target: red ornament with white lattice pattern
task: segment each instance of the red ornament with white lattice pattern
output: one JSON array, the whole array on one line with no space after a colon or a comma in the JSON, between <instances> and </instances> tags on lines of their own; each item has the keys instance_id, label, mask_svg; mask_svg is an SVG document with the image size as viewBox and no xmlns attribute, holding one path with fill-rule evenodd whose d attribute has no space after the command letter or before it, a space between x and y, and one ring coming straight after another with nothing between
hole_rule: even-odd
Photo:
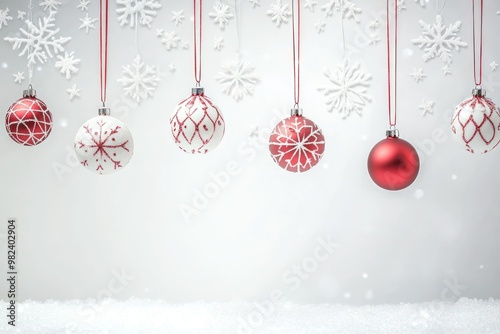
<instances>
[{"instance_id":1,"label":"red ornament with white lattice pattern","mask_svg":"<svg viewBox=\"0 0 500 334\"><path fill-rule=\"evenodd\" d=\"M269 141L269 148L272 158L279 166L288 171L298 173L307 171L318 163L322 157L325 149L325 140L321 130L314 122L300 115L299 110L292 110L293 115L285 119L278 123L272 132Z\"/></svg>"},{"instance_id":2,"label":"red ornament with white lattice pattern","mask_svg":"<svg viewBox=\"0 0 500 334\"><path fill-rule=\"evenodd\" d=\"M191 96L180 103L176 107L173 115L170 120L171 132L174 139L179 148L185 152L195 154L204 154L216 148L223 138L225 131L225 123L221 113L218 108L211 99L204 95L203 88L193 88Z\"/></svg>"},{"instance_id":3,"label":"red ornament with white lattice pattern","mask_svg":"<svg viewBox=\"0 0 500 334\"><path fill-rule=\"evenodd\" d=\"M34 146L43 142L49 135L52 129L52 115L45 103L36 97L36 92L31 88L23 92L23 97L12 104L6 113L5 124L7 132L14 141L25 146Z\"/></svg>"},{"instance_id":4,"label":"red ornament with white lattice pattern","mask_svg":"<svg viewBox=\"0 0 500 334\"><path fill-rule=\"evenodd\" d=\"M454 139L464 145L466 150L472 153L487 153L496 147L500 141L500 110L491 100L485 97L485 91L481 89L474 89L472 97L466 99L456 107L454 114L451 121L451 128Z\"/></svg>"}]
</instances>

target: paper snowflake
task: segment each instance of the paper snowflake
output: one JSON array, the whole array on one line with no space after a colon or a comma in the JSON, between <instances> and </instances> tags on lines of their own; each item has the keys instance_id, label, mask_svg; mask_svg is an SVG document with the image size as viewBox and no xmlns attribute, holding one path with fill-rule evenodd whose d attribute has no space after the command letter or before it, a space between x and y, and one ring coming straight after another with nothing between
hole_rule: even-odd
<instances>
[{"instance_id":1,"label":"paper snowflake","mask_svg":"<svg viewBox=\"0 0 500 334\"><path fill-rule=\"evenodd\" d=\"M82 11L88 10L88 6L90 3L90 1L88 0L79 0L79 5L78 3L77 8L81 10Z\"/></svg>"},{"instance_id":2,"label":"paper snowflake","mask_svg":"<svg viewBox=\"0 0 500 334\"><path fill-rule=\"evenodd\" d=\"M228 22L229 24L229 19L233 18L233 14L231 14L229 10L229 6L225 4L223 4L219 2L219 3L215 4L213 7L214 12L209 13L209 17L213 18L214 19L214 23L218 24L220 29L223 30Z\"/></svg>"},{"instance_id":3,"label":"paper snowflake","mask_svg":"<svg viewBox=\"0 0 500 334\"><path fill-rule=\"evenodd\" d=\"M363 107L372 100L366 90L370 86L371 74L364 72L361 68L360 62L353 65L349 65L348 58L339 63L334 73L327 69L323 72L330 81L331 85L327 87L317 89L322 92L326 96L326 101L329 111L338 111L345 120L353 111L361 116Z\"/></svg>"},{"instance_id":4,"label":"paper snowflake","mask_svg":"<svg viewBox=\"0 0 500 334\"><path fill-rule=\"evenodd\" d=\"M214 49L218 51L220 51L224 46L224 39L223 37L219 37L215 39L214 45Z\"/></svg>"},{"instance_id":5,"label":"paper snowflake","mask_svg":"<svg viewBox=\"0 0 500 334\"><path fill-rule=\"evenodd\" d=\"M85 29L85 30L88 35L89 29L95 29L94 21L95 22L99 20L98 18L94 19L90 18L88 12L85 17L86 18L82 18L78 19L83 23L79 26L79 29Z\"/></svg>"},{"instance_id":6,"label":"paper snowflake","mask_svg":"<svg viewBox=\"0 0 500 334\"><path fill-rule=\"evenodd\" d=\"M253 9L255 6L260 6L260 0L249 0L252 6Z\"/></svg>"},{"instance_id":7,"label":"paper snowflake","mask_svg":"<svg viewBox=\"0 0 500 334\"><path fill-rule=\"evenodd\" d=\"M315 28L318 33L321 33L325 31L326 23L326 22L321 21L317 21L314 25Z\"/></svg>"},{"instance_id":8,"label":"paper snowflake","mask_svg":"<svg viewBox=\"0 0 500 334\"><path fill-rule=\"evenodd\" d=\"M14 82L20 84L24 81L25 77L24 76L24 72L18 72L13 74L14 78Z\"/></svg>"},{"instance_id":9,"label":"paper snowflake","mask_svg":"<svg viewBox=\"0 0 500 334\"><path fill-rule=\"evenodd\" d=\"M131 65L123 66L123 78L116 80L122 84L125 94L126 95L132 98L139 103L144 100L153 95L159 80L157 73L156 67L147 65L142 61L140 56L138 54Z\"/></svg>"},{"instance_id":10,"label":"paper snowflake","mask_svg":"<svg viewBox=\"0 0 500 334\"><path fill-rule=\"evenodd\" d=\"M338 11L346 18L353 18L356 22L360 22L360 21L357 15L362 12L361 8L351 1L349 0L329 0L325 5L321 6L321 10L325 11L325 16L332 16L334 11Z\"/></svg>"},{"instance_id":11,"label":"paper snowflake","mask_svg":"<svg viewBox=\"0 0 500 334\"><path fill-rule=\"evenodd\" d=\"M427 75L425 74L424 73L422 68L417 69L415 68L414 68L412 73L410 73L410 76L418 83L424 79Z\"/></svg>"},{"instance_id":12,"label":"paper snowflake","mask_svg":"<svg viewBox=\"0 0 500 334\"><path fill-rule=\"evenodd\" d=\"M172 20L175 24L177 26L182 23L185 18L184 13L183 15L183 10L179 10L181 11L172 11L172 15L171 22Z\"/></svg>"},{"instance_id":13,"label":"paper snowflake","mask_svg":"<svg viewBox=\"0 0 500 334\"><path fill-rule=\"evenodd\" d=\"M127 24L131 27L133 27L138 23L142 25L150 27L151 23L153 19L157 14L157 9L161 8L161 4L156 0L116 0L117 6L122 6L124 7L119 7L116 11L118 15L118 19L121 27ZM138 14L138 20L139 22L135 22Z\"/></svg>"},{"instance_id":14,"label":"paper snowflake","mask_svg":"<svg viewBox=\"0 0 500 334\"><path fill-rule=\"evenodd\" d=\"M161 42L165 47L169 52L172 48L177 48L181 39L177 34L175 31L169 32L165 32L161 29L160 28L157 32L156 36L160 38Z\"/></svg>"},{"instance_id":15,"label":"paper snowflake","mask_svg":"<svg viewBox=\"0 0 500 334\"><path fill-rule=\"evenodd\" d=\"M442 70L444 75L451 75L452 73L451 69L449 65L449 63L447 63L441 68Z\"/></svg>"},{"instance_id":16,"label":"paper snowflake","mask_svg":"<svg viewBox=\"0 0 500 334\"><path fill-rule=\"evenodd\" d=\"M309 8L313 13L314 11L314 6L317 5L318 2L314 0L306 0L304 6L304 8Z\"/></svg>"},{"instance_id":17,"label":"paper snowflake","mask_svg":"<svg viewBox=\"0 0 500 334\"><path fill-rule=\"evenodd\" d=\"M39 6L44 7L44 10L47 11L56 11L57 13L58 8L57 6L61 5L61 2L59 2L55 0L45 0L41 2L40 1Z\"/></svg>"},{"instance_id":18,"label":"paper snowflake","mask_svg":"<svg viewBox=\"0 0 500 334\"><path fill-rule=\"evenodd\" d=\"M289 9L289 5L285 4L284 3L283 5L281 0L277 0L277 3L271 5L271 9L267 11L267 15L271 16L272 21L275 22L278 27L280 27L281 23L287 23L288 19L291 15L291 11Z\"/></svg>"},{"instance_id":19,"label":"paper snowflake","mask_svg":"<svg viewBox=\"0 0 500 334\"><path fill-rule=\"evenodd\" d=\"M425 7L426 1L427 0L413 0L421 6L421 7Z\"/></svg>"},{"instance_id":20,"label":"paper snowflake","mask_svg":"<svg viewBox=\"0 0 500 334\"><path fill-rule=\"evenodd\" d=\"M24 18L26 14L26 12L19 10L18 9L18 14L17 19L24 20Z\"/></svg>"},{"instance_id":21,"label":"paper snowflake","mask_svg":"<svg viewBox=\"0 0 500 334\"><path fill-rule=\"evenodd\" d=\"M48 59L53 57L52 51L56 54L64 51L63 45L69 41L72 37L58 37L59 28L55 29L54 18L56 12L52 11L47 17L40 18L38 27L34 25L31 21L27 20L28 29L26 30L22 28L20 30L22 37L5 37L4 40L13 43L13 50L22 49L18 56L27 56L28 64L35 64L36 62L45 63ZM31 44L31 54L29 51Z\"/></svg>"},{"instance_id":22,"label":"paper snowflake","mask_svg":"<svg viewBox=\"0 0 500 334\"><path fill-rule=\"evenodd\" d=\"M398 11L402 11L402 10L406 9L406 7L405 0L397 0L397 5Z\"/></svg>"},{"instance_id":23,"label":"paper snowflake","mask_svg":"<svg viewBox=\"0 0 500 334\"><path fill-rule=\"evenodd\" d=\"M172 72L172 73L176 71L177 67L176 67L175 63L170 63L168 67L170 72Z\"/></svg>"},{"instance_id":24,"label":"paper snowflake","mask_svg":"<svg viewBox=\"0 0 500 334\"><path fill-rule=\"evenodd\" d=\"M70 79L72 74L76 74L79 70L76 66L82 61L79 59L75 59L74 56L74 52L69 53L67 52L66 51L64 57L60 55L57 56L58 61L55 64L55 68L56 68L60 69L60 73L65 74L66 79Z\"/></svg>"},{"instance_id":25,"label":"paper snowflake","mask_svg":"<svg viewBox=\"0 0 500 334\"><path fill-rule=\"evenodd\" d=\"M80 89L77 88L76 84L74 84L73 87L70 88L65 91L68 93L70 101L71 101L76 97L80 97Z\"/></svg>"},{"instance_id":26,"label":"paper snowflake","mask_svg":"<svg viewBox=\"0 0 500 334\"><path fill-rule=\"evenodd\" d=\"M8 21L12 20L12 17L8 15L10 10L9 9L9 8L4 9L6 10L0 10L0 28L1 30L2 26L6 26L8 25Z\"/></svg>"},{"instance_id":27,"label":"paper snowflake","mask_svg":"<svg viewBox=\"0 0 500 334\"><path fill-rule=\"evenodd\" d=\"M496 71L499 65L499 64L494 61L492 61L489 65L492 71Z\"/></svg>"},{"instance_id":28,"label":"paper snowflake","mask_svg":"<svg viewBox=\"0 0 500 334\"><path fill-rule=\"evenodd\" d=\"M234 100L239 101L246 94L252 95L256 85L259 81L259 77L255 72L255 68L252 64L241 59L238 55L234 60L227 61L222 64L222 70L216 77L217 81L222 84L222 91L226 94L232 96Z\"/></svg>"},{"instance_id":29,"label":"paper snowflake","mask_svg":"<svg viewBox=\"0 0 500 334\"><path fill-rule=\"evenodd\" d=\"M422 110L422 114L424 117L427 113L432 114L433 114L433 110L435 102L433 101L428 101L424 99L423 99L422 103L419 105L419 109Z\"/></svg>"},{"instance_id":30,"label":"paper snowflake","mask_svg":"<svg viewBox=\"0 0 500 334\"><path fill-rule=\"evenodd\" d=\"M443 23L442 16L437 14L435 24L428 24L421 20L419 22L424 34L418 38L412 40L412 43L417 44L424 52L423 59L426 61L438 57L444 62L449 64L452 60L452 49L459 51L461 47L466 47L467 43L463 42L457 35L460 29L461 24L460 20L446 27Z\"/></svg>"}]
</instances>

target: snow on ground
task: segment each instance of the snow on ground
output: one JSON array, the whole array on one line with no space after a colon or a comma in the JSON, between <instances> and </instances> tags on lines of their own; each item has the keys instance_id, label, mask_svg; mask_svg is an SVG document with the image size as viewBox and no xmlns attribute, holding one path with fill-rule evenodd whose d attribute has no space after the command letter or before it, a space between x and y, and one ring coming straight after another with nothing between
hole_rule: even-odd
<instances>
[{"instance_id":1,"label":"snow on ground","mask_svg":"<svg viewBox=\"0 0 500 334\"><path fill-rule=\"evenodd\" d=\"M229 303L195 303L175 305L162 301L135 299L125 301L105 300L98 302L94 300L82 301L54 301L38 302L26 301L17 305L17 324L15 329L8 325L4 316L0 328L0 332L5 333L162 333L212 333L222 334L281 333L289 334L300 333L308 334L323 333L471 333L500 333L500 300L491 300L485 301L462 298L453 304L439 301L417 304L381 305L372 306L316 305L274 304L269 301L258 303L233 302ZM0 301L0 307L5 311L8 304L4 301Z\"/></svg>"}]
</instances>

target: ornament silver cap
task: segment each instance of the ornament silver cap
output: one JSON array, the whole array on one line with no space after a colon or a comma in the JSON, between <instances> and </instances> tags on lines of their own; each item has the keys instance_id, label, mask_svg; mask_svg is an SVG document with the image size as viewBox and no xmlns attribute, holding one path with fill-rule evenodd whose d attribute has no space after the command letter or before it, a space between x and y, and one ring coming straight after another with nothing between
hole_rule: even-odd
<instances>
[{"instance_id":1,"label":"ornament silver cap","mask_svg":"<svg viewBox=\"0 0 500 334\"><path fill-rule=\"evenodd\" d=\"M399 136L399 130L395 128L392 128L386 131L386 135L387 137L398 138Z\"/></svg>"},{"instance_id":2,"label":"ornament silver cap","mask_svg":"<svg viewBox=\"0 0 500 334\"><path fill-rule=\"evenodd\" d=\"M302 109L297 106L295 106L295 107L291 109L291 116L302 116Z\"/></svg>"},{"instance_id":3,"label":"ornament silver cap","mask_svg":"<svg viewBox=\"0 0 500 334\"><path fill-rule=\"evenodd\" d=\"M23 90L23 97L36 97L36 91L30 84L28 88L29 89Z\"/></svg>"},{"instance_id":4,"label":"ornament silver cap","mask_svg":"<svg viewBox=\"0 0 500 334\"><path fill-rule=\"evenodd\" d=\"M480 87L477 87L472 90L472 95L475 97L482 97L486 96L486 90Z\"/></svg>"},{"instance_id":5,"label":"ornament silver cap","mask_svg":"<svg viewBox=\"0 0 500 334\"><path fill-rule=\"evenodd\" d=\"M192 95L203 95L204 93L204 88L202 87L195 87L193 88L192 89Z\"/></svg>"},{"instance_id":6,"label":"ornament silver cap","mask_svg":"<svg viewBox=\"0 0 500 334\"><path fill-rule=\"evenodd\" d=\"M110 108L108 107L100 107L102 108L98 108L98 115L101 116L110 116L111 114Z\"/></svg>"}]
</instances>

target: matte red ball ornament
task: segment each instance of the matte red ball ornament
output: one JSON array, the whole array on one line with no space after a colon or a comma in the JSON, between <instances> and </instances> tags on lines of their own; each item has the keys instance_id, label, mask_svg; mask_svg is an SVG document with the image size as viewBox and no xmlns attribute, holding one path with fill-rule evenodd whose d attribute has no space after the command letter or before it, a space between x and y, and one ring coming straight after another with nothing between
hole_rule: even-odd
<instances>
[{"instance_id":1,"label":"matte red ball ornament","mask_svg":"<svg viewBox=\"0 0 500 334\"><path fill-rule=\"evenodd\" d=\"M404 189L413 183L418 175L420 164L418 153L412 145L403 139L398 138L398 134L397 130L388 130L386 138L376 144L371 151L368 158L368 169L370 176L375 183L380 187L391 191Z\"/></svg>"},{"instance_id":2,"label":"matte red ball ornament","mask_svg":"<svg viewBox=\"0 0 500 334\"><path fill-rule=\"evenodd\" d=\"M6 130L10 137L17 143L27 146L34 146L43 142L49 135L52 129L52 116L45 103L36 97L36 92L31 87L23 92L23 97L12 104L9 108L6 115L5 122Z\"/></svg>"},{"instance_id":3,"label":"matte red ball ornament","mask_svg":"<svg viewBox=\"0 0 500 334\"><path fill-rule=\"evenodd\" d=\"M269 147L272 158L279 166L288 171L298 173L307 171L313 167L319 162L323 155L325 147L325 140L321 130L314 122L302 116L300 109L293 109L291 117L285 119L278 123L272 132L269 141Z\"/></svg>"}]
</instances>

